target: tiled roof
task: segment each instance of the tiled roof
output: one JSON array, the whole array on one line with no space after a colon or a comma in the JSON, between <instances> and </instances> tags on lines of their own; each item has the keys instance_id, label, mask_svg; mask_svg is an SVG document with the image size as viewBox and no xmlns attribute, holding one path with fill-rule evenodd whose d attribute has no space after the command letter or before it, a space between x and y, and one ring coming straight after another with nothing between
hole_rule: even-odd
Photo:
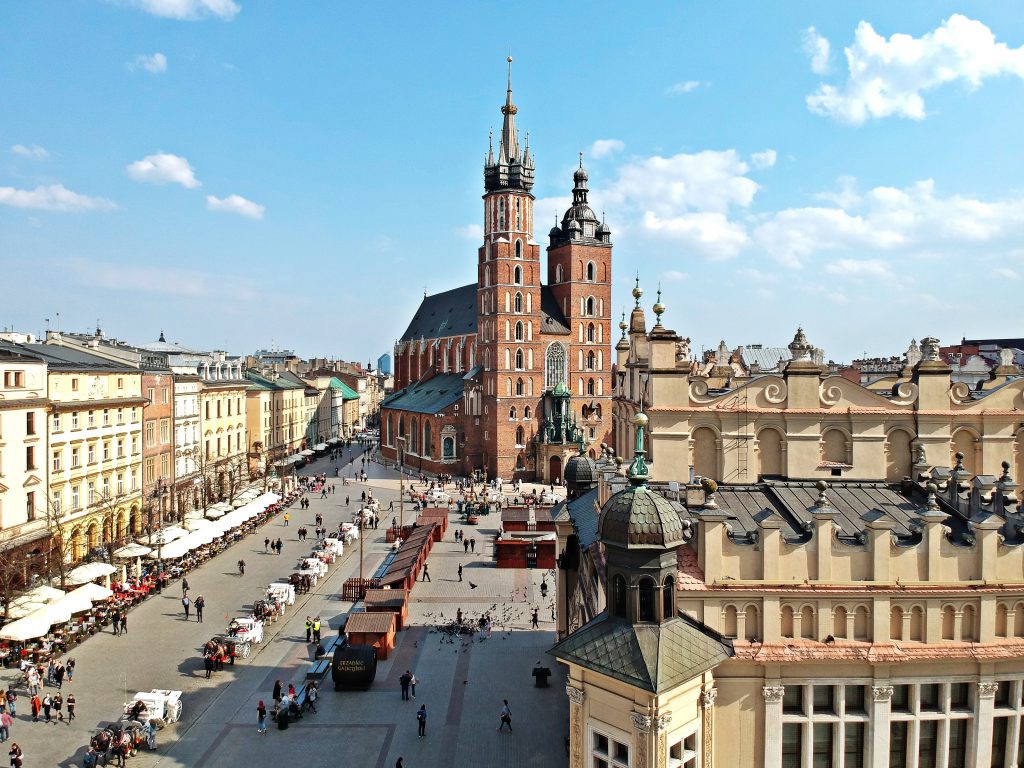
<instances>
[{"instance_id":1,"label":"tiled roof","mask_svg":"<svg viewBox=\"0 0 1024 768\"><path fill-rule=\"evenodd\" d=\"M416 413L439 413L460 400L463 395L465 377L461 374L441 374L411 385L388 396L382 403L381 407Z\"/></svg>"},{"instance_id":2,"label":"tiled roof","mask_svg":"<svg viewBox=\"0 0 1024 768\"><path fill-rule=\"evenodd\" d=\"M744 347L742 353L742 359L744 366L749 370L755 363L762 372L780 369L780 364L791 359L792 355L787 347Z\"/></svg>"},{"instance_id":3,"label":"tiled roof","mask_svg":"<svg viewBox=\"0 0 1024 768\"><path fill-rule=\"evenodd\" d=\"M670 501L644 485L628 487L612 496L602 510L599 524L601 540L631 546L643 547L647 546L668 547L683 542L683 526L681 516Z\"/></svg>"},{"instance_id":4,"label":"tiled roof","mask_svg":"<svg viewBox=\"0 0 1024 768\"><path fill-rule=\"evenodd\" d=\"M367 589L365 595L364 602L367 607L400 608L405 604L406 595L405 590L385 589Z\"/></svg>"},{"instance_id":5,"label":"tiled roof","mask_svg":"<svg viewBox=\"0 0 1024 768\"><path fill-rule=\"evenodd\" d=\"M477 318L476 299L478 286L474 283L437 294L424 297L400 341L415 341L421 338L430 339L475 334L477 329Z\"/></svg>"},{"instance_id":6,"label":"tiled roof","mask_svg":"<svg viewBox=\"0 0 1024 768\"><path fill-rule=\"evenodd\" d=\"M344 627L346 634L360 633L383 634L393 630L395 623L395 614L391 612L350 612Z\"/></svg>"},{"instance_id":7,"label":"tiled roof","mask_svg":"<svg viewBox=\"0 0 1024 768\"><path fill-rule=\"evenodd\" d=\"M342 394L343 400L359 400L359 395L347 385L335 377L332 376L328 385L329 389L341 390Z\"/></svg>"},{"instance_id":8,"label":"tiled roof","mask_svg":"<svg viewBox=\"0 0 1024 768\"><path fill-rule=\"evenodd\" d=\"M571 330L553 293L549 286L541 285L541 292L541 333L565 335L570 334Z\"/></svg>"},{"instance_id":9,"label":"tiled roof","mask_svg":"<svg viewBox=\"0 0 1024 768\"><path fill-rule=\"evenodd\" d=\"M684 544L677 549L677 589L686 591L707 590L704 573L699 564L697 553L688 545Z\"/></svg>"},{"instance_id":10,"label":"tiled roof","mask_svg":"<svg viewBox=\"0 0 1024 768\"><path fill-rule=\"evenodd\" d=\"M825 495L836 513L835 520L844 535L853 536L865 530L868 515L877 518L880 514L895 523L894 533L901 538L910 537L920 520L920 510L914 503L883 483L835 483L829 485ZM818 492L812 483L771 483L768 491L777 497L785 507L799 519L807 519L811 508L817 500Z\"/></svg>"},{"instance_id":11,"label":"tiled roof","mask_svg":"<svg viewBox=\"0 0 1024 768\"><path fill-rule=\"evenodd\" d=\"M563 661L581 666L650 692L659 693L669 690L711 669L733 655L731 643L700 623L685 615L661 624L631 624L623 620L611 618L604 612L556 645L549 653Z\"/></svg>"},{"instance_id":12,"label":"tiled roof","mask_svg":"<svg viewBox=\"0 0 1024 768\"><path fill-rule=\"evenodd\" d=\"M600 511L597 505L599 498L596 488L574 499L567 502L561 502L552 508L552 516L556 518L563 512L567 512L568 516L572 523L580 545L581 549L585 550L598 541L598 522Z\"/></svg>"},{"instance_id":13,"label":"tiled roof","mask_svg":"<svg viewBox=\"0 0 1024 768\"><path fill-rule=\"evenodd\" d=\"M525 507L504 507L501 514L502 522L526 522L529 518L529 510ZM534 508L536 522L541 523L549 523L554 519L553 514L554 507L536 506Z\"/></svg>"}]
</instances>

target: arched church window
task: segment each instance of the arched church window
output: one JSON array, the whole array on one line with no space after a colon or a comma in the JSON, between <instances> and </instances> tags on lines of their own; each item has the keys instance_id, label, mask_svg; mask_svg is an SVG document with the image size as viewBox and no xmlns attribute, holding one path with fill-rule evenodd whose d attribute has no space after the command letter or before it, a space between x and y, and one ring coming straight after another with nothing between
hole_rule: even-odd
<instances>
[{"instance_id":1,"label":"arched church window","mask_svg":"<svg viewBox=\"0 0 1024 768\"><path fill-rule=\"evenodd\" d=\"M564 277L563 276L563 268L561 264L555 266L555 278L554 282L559 283L563 282Z\"/></svg>"},{"instance_id":2,"label":"arched church window","mask_svg":"<svg viewBox=\"0 0 1024 768\"><path fill-rule=\"evenodd\" d=\"M673 576L667 576L664 580L662 597L663 601L663 619L674 618L676 614L675 607L675 585Z\"/></svg>"},{"instance_id":3,"label":"arched church window","mask_svg":"<svg viewBox=\"0 0 1024 768\"><path fill-rule=\"evenodd\" d=\"M522 349L517 349L515 355L515 366L517 370L521 370L525 367L524 364L524 355Z\"/></svg>"},{"instance_id":4,"label":"arched church window","mask_svg":"<svg viewBox=\"0 0 1024 768\"><path fill-rule=\"evenodd\" d=\"M595 313L595 303L593 297L588 297L586 301L586 314L589 316L593 316Z\"/></svg>"},{"instance_id":5,"label":"arched church window","mask_svg":"<svg viewBox=\"0 0 1024 768\"><path fill-rule=\"evenodd\" d=\"M517 239L515 245L515 258L520 259L522 258L522 241ZM518 223L517 228L518 230Z\"/></svg>"},{"instance_id":6,"label":"arched church window","mask_svg":"<svg viewBox=\"0 0 1024 768\"><path fill-rule=\"evenodd\" d=\"M515 211L515 226L517 231L521 229L521 201L516 198ZM517 250L516 254L517 258L521 258L521 246L517 241Z\"/></svg>"},{"instance_id":7,"label":"arched church window","mask_svg":"<svg viewBox=\"0 0 1024 768\"><path fill-rule=\"evenodd\" d=\"M586 340L592 343L595 339L595 327L593 323L588 323L586 331Z\"/></svg>"},{"instance_id":8,"label":"arched church window","mask_svg":"<svg viewBox=\"0 0 1024 768\"><path fill-rule=\"evenodd\" d=\"M490 270L489 266L486 266L484 274L484 283L485 287L489 287L491 279L490 276Z\"/></svg>"},{"instance_id":9,"label":"arched church window","mask_svg":"<svg viewBox=\"0 0 1024 768\"><path fill-rule=\"evenodd\" d=\"M566 351L564 346L558 342L554 342L547 349L545 364L545 385L547 389L553 389L566 380Z\"/></svg>"},{"instance_id":10,"label":"arched church window","mask_svg":"<svg viewBox=\"0 0 1024 768\"><path fill-rule=\"evenodd\" d=\"M515 394L518 396L522 396L524 393L524 382L522 378L518 378L516 381L515 390Z\"/></svg>"},{"instance_id":11,"label":"arched church window","mask_svg":"<svg viewBox=\"0 0 1024 768\"><path fill-rule=\"evenodd\" d=\"M521 426L516 429L516 445L525 445L525 434L524 430Z\"/></svg>"},{"instance_id":12,"label":"arched church window","mask_svg":"<svg viewBox=\"0 0 1024 768\"><path fill-rule=\"evenodd\" d=\"M432 452L432 439L431 426L429 421L425 421L424 424L423 447L423 454L429 457Z\"/></svg>"},{"instance_id":13,"label":"arched church window","mask_svg":"<svg viewBox=\"0 0 1024 768\"><path fill-rule=\"evenodd\" d=\"M593 378L587 379L587 395L592 396L595 394L595 382Z\"/></svg>"},{"instance_id":14,"label":"arched church window","mask_svg":"<svg viewBox=\"0 0 1024 768\"><path fill-rule=\"evenodd\" d=\"M589 262L586 267L586 279L589 281L595 281L595 274L596 270L593 262Z\"/></svg>"},{"instance_id":15,"label":"arched church window","mask_svg":"<svg viewBox=\"0 0 1024 768\"><path fill-rule=\"evenodd\" d=\"M530 406L525 406L524 409L524 419L530 419L531 417L531 410Z\"/></svg>"},{"instance_id":16,"label":"arched church window","mask_svg":"<svg viewBox=\"0 0 1024 768\"><path fill-rule=\"evenodd\" d=\"M499 198L498 215L498 230L505 230L505 204L503 198Z\"/></svg>"},{"instance_id":17,"label":"arched church window","mask_svg":"<svg viewBox=\"0 0 1024 768\"><path fill-rule=\"evenodd\" d=\"M522 341L524 337L523 335L524 327L522 321L517 321L515 328L515 339L518 341Z\"/></svg>"},{"instance_id":18,"label":"arched church window","mask_svg":"<svg viewBox=\"0 0 1024 768\"><path fill-rule=\"evenodd\" d=\"M627 590L625 580L623 576L617 574L613 577L612 588L612 614L617 617L626 618L627 614Z\"/></svg>"},{"instance_id":19,"label":"arched church window","mask_svg":"<svg viewBox=\"0 0 1024 768\"><path fill-rule=\"evenodd\" d=\"M518 314L522 312L522 298L523 298L521 293L516 293L514 299L514 312ZM517 270L518 273L518 267Z\"/></svg>"},{"instance_id":20,"label":"arched church window","mask_svg":"<svg viewBox=\"0 0 1024 768\"><path fill-rule=\"evenodd\" d=\"M453 459L455 456L455 447L454 438L450 437L443 437L442 443L443 459Z\"/></svg>"},{"instance_id":21,"label":"arched church window","mask_svg":"<svg viewBox=\"0 0 1024 768\"><path fill-rule=\"evenodd\" d=\"M419 451L419 436L418 421L413 418L411 433L411 445L410 449L412 453L417 454Z\"/></svg>"},{"instance_id":22,"label":"arched church window","mask_svg":"<svg viewBox=\"0 0 1024 768\"><path fill-rule=\"evenodd\" d=\"M512 406L509 410L509 419L511 420L515 420L517 416L516 406Z\"/></svg>"},{"instance_id":23,"label":"arched church window","mask_svg":"<svg viewBox=\"0 0 1024 768\"><path fill-rule=\"evenodd\" d=\"M656 621L655 608L655 592L654 581L650 578L646 577L640 580L638 587L638 617L640 621Z\"/></svg>"},{"instance_id":24,"label":"arched church window","mask_svg":"<svg viewBox=\"0 0 1024 768\"><path fill-rule=\"evenodd\" d=\"M514 272L514 277L513 282L517 285L522 285L522 269L520 266L516 266Z\"/></svg>"},{"instance_id":25,"label":"arched church window","mask_svg":"<svg viewBox=\"0 0 1024 768\"><path fill-rule=\"evenodd\" d=\"M593 351L587 352L587 370L594 370L595 362L595 356Z\"/></svg>"}]
</instances>

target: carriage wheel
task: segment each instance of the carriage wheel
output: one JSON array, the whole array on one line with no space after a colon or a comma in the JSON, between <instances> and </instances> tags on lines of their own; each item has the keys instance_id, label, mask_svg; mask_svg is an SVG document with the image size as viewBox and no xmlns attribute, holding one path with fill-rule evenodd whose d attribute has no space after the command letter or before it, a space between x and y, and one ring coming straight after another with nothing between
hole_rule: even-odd
<instances>
[{"instance_id":1,"label":"carriage wheel","mask_svg":"<svg viewBox=\"0 0 1024 768\"><path fill-rule=\"evenodd\" d=\"M180 718L182 710L182 703L180 700L172 703L167 707L167 722L170 723L177 722Z\"/></svg>"},{"instance_id":2,"label":"carriage wheel","mask_svg":"<svg viewBox=\"0 0 1024 768\"><path fill-rule=\"evenodd\" d=\"M247 659L250 655L250 648L249 644L243 644L239 649L238 655L240 655L242 659Z\"/></svg>"}]
</instances>

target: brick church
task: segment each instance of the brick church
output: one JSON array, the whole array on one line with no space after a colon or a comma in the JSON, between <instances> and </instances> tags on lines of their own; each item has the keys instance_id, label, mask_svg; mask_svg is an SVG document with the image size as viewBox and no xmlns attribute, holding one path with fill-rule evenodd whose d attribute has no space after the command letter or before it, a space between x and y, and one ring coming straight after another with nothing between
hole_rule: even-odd
<instances>
[{"instance_id":1,"label":"brick church","mask_svg":"<svg viewBox=\"0 0 1024 768\"><path fill-rule=\"evenodd\" d=\"M495 152L492 139L484 169L484 241L478 250L476 282L424 298L394 350L396 391L381 404L381 450L391 460L403 453L405 466L430 472L466 475L477 470L491 477L560 481L566 460L581 450L595 456L602 443L611 443L610 289L612 253L610 231L588 205L588 175L581 162L573 176L573 204L548 234L546 284L542 282L541 245L536 241L533 187L536 162L527 142L521 146L511 88L511 57L499 146Z\"/></svg>"}]
</instances>

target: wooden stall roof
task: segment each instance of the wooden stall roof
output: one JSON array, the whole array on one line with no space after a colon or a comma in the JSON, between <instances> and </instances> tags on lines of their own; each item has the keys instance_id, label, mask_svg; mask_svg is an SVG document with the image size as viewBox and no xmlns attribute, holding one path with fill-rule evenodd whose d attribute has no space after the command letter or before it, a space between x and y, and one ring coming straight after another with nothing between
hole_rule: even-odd
<instances>
[{"instance_id":1,"label":"wooden stall roof","mask_svg":"<svg viewBox=\"0 0 1024 768\"><path fill-rule=\"evenodd\" d=\"M527 522L529 518L529 510L525 507L507 507L502 510L501 516L503 521L510 522ZM538 523L549 523L553 521L552 511L553 507L547 506L542 507L535 507L535 518Z\"/></svg>"},{"instance_id":2,"label":"wooden stall roof","mask_svg":"<svg viewBox=\"0 0 1024 768\"><path fill-rule=\"evenodd\" d=\"M387 589L371 589L366 591L364 602L367 607L382 608L394 608L399 609L404 606L406 599L406 595L405 590Z\"/></svg>"},{"instance_id":3,"label":"wooden stall roof","mask_svg":"<svg viewBox=\"0 0 1024 768\"><path fill-rule=\"evenodd\" d=\"M381 578L382 584L391 584L408 577L414 565L424 548L429 545L436 524L432 523L428 525L417 526L399 548L393 560Z\"/></svg>"},{"instance_id":4,"label":"wooden stall roof","mask_svg":"<svg viewBox=\"0 0 1024 768\"><path fill-rule=\"evenodd\" d=\"M384 634L393 630L395 625L395 615L390 612L360 612L349 614L345 627L345 634Z\"/></svg>"}]
</instances>

